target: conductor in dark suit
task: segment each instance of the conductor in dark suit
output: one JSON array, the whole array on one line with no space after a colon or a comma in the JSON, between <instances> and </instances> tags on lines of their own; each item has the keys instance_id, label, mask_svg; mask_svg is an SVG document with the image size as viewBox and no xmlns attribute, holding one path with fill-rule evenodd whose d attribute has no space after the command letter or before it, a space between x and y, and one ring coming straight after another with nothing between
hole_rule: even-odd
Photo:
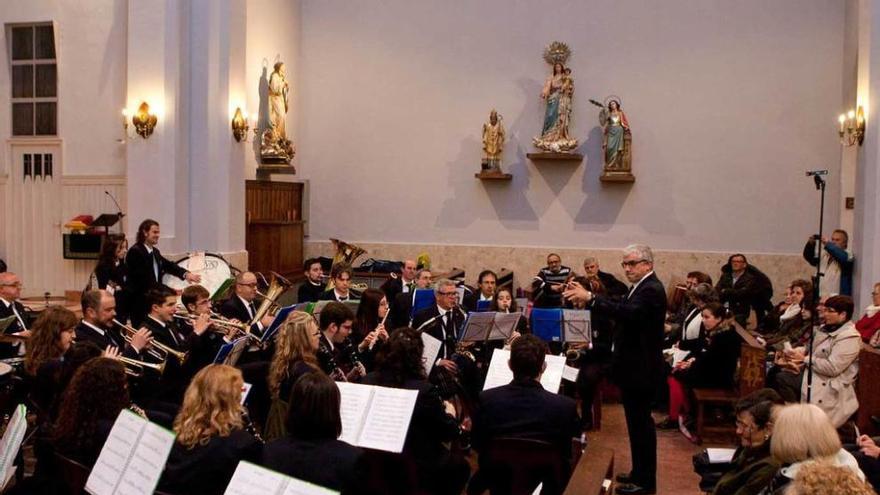
<instances>
[{"instance_id":1,"label":"conductor in dark suit","mask_svg":"<svg viewBox=\"0 0 880 495\"><path fill-rule=\"evenodd\" d=\"M139 327L150 309L145 297L148 291L162 285L161 281L164 275L168 273L190 282L197 283L201 281L201 275L191 273L163 257L156 246L160 236L159 223L151 219L146 219L139 225L136 242L127 252L126 261L129 270L128 283L126 287L127 295L131 305L131 316L132 326Z\"/></svg>"},{"instance_id":2,"label":"conductor in dark suit","mask_svg":"<svg viewBox=\"0 0 880 495\"><path fill-rule=\"evenodd\" d=\"M621 484L615 493L628 494L656 494L656 430L651 414L651 402L657 388L662 386L663 368L662 346L666 305L665 288L653 272L653 255L650 247L643 245L631 245L624 249L622 264L626 277L632 286L622 300L616 300L600 295L595 295L577 283L572 283L563 295L567 300L586 302L591 310L600 315L607 315L616 321L613 343L612 375L621 390L630 443L632 459L632 471L627 475L617 476Z\"/></svg>"}]
</instances>

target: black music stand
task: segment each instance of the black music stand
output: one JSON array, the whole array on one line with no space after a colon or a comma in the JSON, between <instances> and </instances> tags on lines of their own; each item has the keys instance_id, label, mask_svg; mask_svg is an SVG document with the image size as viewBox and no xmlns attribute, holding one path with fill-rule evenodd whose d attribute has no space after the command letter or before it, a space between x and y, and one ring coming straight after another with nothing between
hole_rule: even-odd
<instances>
[{"instance_id":1,"label":"black music stand","mask_svg":"<svg viewBox=\"0 0 880 495\"><path fill-rule=\"evenodd\" d=\"M591 324L591 315L589 310L583 310L563 309L563 341L575 343L591 343L592 339Z\"/></svg>"},{"instance_id":2,"label":"black music stand","mask_svg":"<svg viewBox=\"0 0 880 495\"><path fill-rule=\"evenodd\" d=\"M104 227L105 231L104 232L105 235L109 235L109 227L115 226L122 216L118 213L116 214L101 214L91 223L90 227Z\"/></svg>"},{"instance_id":3,"label":"black music stand","mask_svg":"<svg viewBox=\"0 0 880 495\"><path fill-rule=\"evenodd\" d=\"M460 342L484 342L496 340L505 340L509 339L517 327L518 322L522 315L518 313L480 312L472 312L469 315L461 334Z\"/></svg>"}]
</instances>

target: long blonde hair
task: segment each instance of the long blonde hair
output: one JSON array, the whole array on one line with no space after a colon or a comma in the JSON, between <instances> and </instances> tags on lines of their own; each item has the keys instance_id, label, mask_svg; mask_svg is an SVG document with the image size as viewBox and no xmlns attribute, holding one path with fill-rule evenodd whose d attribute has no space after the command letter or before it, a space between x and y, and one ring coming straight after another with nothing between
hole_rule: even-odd
<instances>
[{"instance_id":1,"label":"long blonde hair","mask_svg":"<svg viewBox=\"0 0 880 495\"><path fill-rule=\"evenodd\" d=\"M205 445L214 436L227 436L235 429L243 428L241 394L243 383L241 371L231 366L219 364L214 364L204 368L197 373L186 390L181 408L174 422L174 430L177 435L177 442L190 449L198 445Z\"/></svg>"},{"instance_id":2,"label":"long blonde hair","mask_svg":"<svg viewBox=\"0 0 880 495\"><path fill-rule=\"evenodd\" d=\"M312 348L311 335L317 332L318 328L313 316L301 311L293 311L279 330L275 343L276 347L267 378L269 391L272 398L279 398L280 388L282 381L289 377L291 369L296 362L301 361L314 368L319 369L318 361L315 355L316 349Z\"/></svg>"}]
</instances>

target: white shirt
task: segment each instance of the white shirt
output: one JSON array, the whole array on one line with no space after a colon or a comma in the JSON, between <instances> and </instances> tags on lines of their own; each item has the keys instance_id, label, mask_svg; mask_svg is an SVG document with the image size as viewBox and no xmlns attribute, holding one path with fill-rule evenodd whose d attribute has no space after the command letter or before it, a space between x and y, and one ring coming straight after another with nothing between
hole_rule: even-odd
<instances>
[{"instance_id":1,"label":"white shirt","mask_svg":"<svg viewBox=\"0 0 880 495\"><path fill-rule=\"evenodd\" d=\"M106 332L102 329L83 319L81 323L92 329L99 334L99 335L104 336Z\"/></svg>"},{"instance_id":2,"label":"white shirt","mask_svg":"<svg viewBox=\"0 0 880 495\"><path fill-rule=\"evenodd\" d=\"M479 301L491 301L493 298L493 296L484 296L482 292L480 292Z\"/></svg>"},{"instance_id":3,"label":"white shirt","mask_svg":"<svg viewBox=\"0 0 880 495\"><path fill-rule=\"evenodd\" d=\"M412 280L408 281L402 278L401 277L402 289L402 293L406 293L410 292L410 288L413 283L414 285L414 280Z\"/></svg>"},{"instance_id":4,"label":"white shirt","mask_svg":"<svg viewBox=\"0 0 880 495\"><path fill-rule=\"evenodd\" d=\"M158 283L159 280L159 269L158 264L155 258L152 254L154 250L154 248L144 243L145 248L147 252L150 256L152 260L153 269L155 277Z\"/></svg>"},{"instance_id":5,"label":"white shirt","mask_svg":"<svg viewBox=\"0 0 880 495\"><path fill-rule=\"evenodd\" d=\"M350 294L345 296L341 295L339 292L334 289L334 296L337 301L340 302L348 301L350 298Z\"/></svg>"}]
</instances>

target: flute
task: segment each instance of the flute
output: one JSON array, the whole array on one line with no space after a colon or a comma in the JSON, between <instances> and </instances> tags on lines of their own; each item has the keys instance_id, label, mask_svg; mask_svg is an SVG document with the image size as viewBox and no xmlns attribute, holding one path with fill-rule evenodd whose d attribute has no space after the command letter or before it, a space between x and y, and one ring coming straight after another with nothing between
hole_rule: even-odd
<instances>
[{"instance_id":1,"label":"flute","mask_svg":"<svg viewBox=\"0 0 880 495\"><path fill-rule=\"evenodd\" d=\"M375 344L378 339L378 334L377 336L373 341L372 340L368 346L368 350L371 352ZM389 314L390 314L390 310L387 310L385 315L380 323L380 326L384 326L385 323Z\"/></svg>"}]
</instances>

